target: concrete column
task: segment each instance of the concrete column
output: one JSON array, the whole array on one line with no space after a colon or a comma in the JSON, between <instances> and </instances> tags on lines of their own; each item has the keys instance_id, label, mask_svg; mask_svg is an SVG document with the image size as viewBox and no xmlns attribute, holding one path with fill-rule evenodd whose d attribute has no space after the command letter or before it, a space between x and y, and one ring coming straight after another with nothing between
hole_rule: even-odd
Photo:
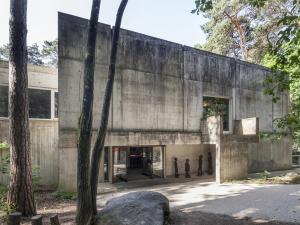
<instances>
[{"instance_id":1,"label":"concrete column","mask_svg":"<svg viewBox=\"0 0 300 225\"><path fill-rule=\"evenodd\" d=\"M111 147L109 147L108 154L109 154L108 161L108 170L109 182L112 183L113 183L113 178L114 162L113 158L114 158L113 148Z\"/></svg>"},{"instance_id":2,"label":"concrete column","mask_svg":"<svg viewBox=\"0 0 300 225\"><path fill-rule=\"evenodd\" d=\"M51 119L54 119L55 117L55 91L53 90L51 90Z\"/></svg>"},{"instance_id":3,"label":"concrete column","mask_svg":"<svg viewBox=\"0 0 300 225\"><path fill-rule=\"evenodd\" d=\"M102 152L102 155L100 159L99 175L98 182L104 182L104 164L105 150L105 146Z\"/></svg>"},{"instance_id":4,"label":"concrete column","mask_svg":"<svg viewBox=\"0 0 300 225\"><path fill-rule=\"evenodd\" d=\"M216 162L215 162L216 164L215 168L216 172L215 170L216 181L217 183L221 183L221 148L220 143L217 143L215 146L216 150L215 154L216 156L216 160L215 158Z\"/></svg>"}]
</instances>

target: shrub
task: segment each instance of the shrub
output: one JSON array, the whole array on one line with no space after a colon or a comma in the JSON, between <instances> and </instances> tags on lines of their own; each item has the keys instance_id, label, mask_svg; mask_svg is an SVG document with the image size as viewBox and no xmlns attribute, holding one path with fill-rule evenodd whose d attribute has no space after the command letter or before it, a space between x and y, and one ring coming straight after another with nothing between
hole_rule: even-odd
<instances>
[{"instance_id":1,"label":"shrub","mask_svg":"<svg viewBox=\"0 0 300 225\"><path fill-rule=\"evenodd\" d=\"M57 191L59 192L55 192L54 197L61 200L76 200L77 198L77 193L75 192L67 192Z\"/></svg>"},{"instance_id":2,"label":"shrub","mask_svg":"<svg viewBox=\"0 0 300 225\"><path fill-rule=\"evenodd\" d=\"M266 180L270 177L269 176L271 173L266 170L258 174L260 179L265 180Z\"/></svg>"}]
</instances>

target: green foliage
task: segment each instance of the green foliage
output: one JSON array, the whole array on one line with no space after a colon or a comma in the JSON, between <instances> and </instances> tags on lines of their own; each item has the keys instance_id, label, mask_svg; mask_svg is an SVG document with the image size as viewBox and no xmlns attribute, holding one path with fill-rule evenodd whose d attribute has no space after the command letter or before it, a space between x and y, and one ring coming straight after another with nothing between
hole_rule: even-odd
<instances>
[{"instance_id":1,"label":"green foliage","mask_svg":"<svg viewBox=\"0 0 300 225\"><path fill-rule=\"evenodd\" d=\"M10 157L10 156L8 155L5 156L0 159L0 172L5 174L9 174ZM9 146L7 142L3 142L1 143L0 144L0 150L7 149L9 148Z\"/></svg>"},{"instance_id":2,"label":"green foliage","mask_svg":"<svg viewBox=\"0 0 300 225\"><path fill-rule=\"evenodd\" d=\"M1 143L0 141L0 150L3 149L5 149L9 147L8 143L7 142L3 142Z\"/></svg>"},{"instance_id":3,"label":"green foliage","mask_svg":"<svg viewBox=\"0 0 300 225\"><path fill-rule=\"evenodd\" d=\"M202 12L209 21L201 27L208 37L206 42L202 47L202 49L229 56L246 60L251 62L260 63L263 57L268 50L270 45L274 46L278 39L278 33L282 31L284 24L280 19L288 15L291 17L296 16L296 12L292 8L293 0L274 0L270 1L264 0L213 0L209 1L199 0L195 2L196 9L191 12L196 13Z\"/></svg>"},{"instance_id":4,"label":"green foliage","mask_svg":"<svg viewBox=\"0 0 300 225\"><path fill-rule=\"evenodd\" d=\"M9 174L10 168L10 157L11 156L7 155L6 156L1 158L0 165L0 172L4 174Z\"/></svg>"},{"instance_id":5,"label":"green foliage","mask_svg":"<svg viewBox=\"0 0 300 225\"><path fill-rule=\"evenodd\" d=\"M271 173L266 170L258 174L260 179L265 180L267 180L269 177Z\"/></svg>"},{"instance_id":6,"label":"green foliage","mask_svg":"<svg viewBox=\"0 0 300 225\"><path fill-rule=\"evenodd\" d=\"M212 9L213 7L213 1L211 0L195 0L195 2L196 8L190 12L199 14L201 12L205 12Z\"/></svg>"},{"instance_id":7,"label":"green foliage","mask_svg":"<svg viewBox=\"0 0 300 225\"><path fill-rule=\"evenodd\" d=\"M0 212L4 212L7 215L15 211L15 209L12 205L7 202L7 198L8 188L2 185L0 185Z\"/></svg>"},{"instance_id":8,"label":"green foliage","mask_svg":"<svg viewBox=\"0 0 300 225\"><path fill-rule=\"evenodd\" d=\"M8 154L1 158L0 163L0 171L1 173L9 175L10 173L10 155L8 152ZM40 172L40 168L37 166L32 166L32 179L33 187L36 188L37 188L38 184L41 179ZM6 148L9 146L6 144L4 144L5 148Z\"/></svg>"},{"instance_id":9,"label":"green foliage","mask_svg":"<svg viewBox=\"0 0 300 225\"><path fill-rule=\"evenodd\" d=\"M203 111L203 117L206 118L210 116L217 116L215 115L226 116L224 115L228 110L228 105L222 100L224 99L216 98L206 98L206 101L204 102Z\"/></svg>"},{"instance_id":10,"label":"green foliage","mask_svg":"<svg viewBox=\"0 0 300 225\"><path fill-rule=\"evenodd\" d=\"M268 132L269 133L265 132L260 132L259 135L260 138L263 138L273 140L280 140L284 135L285 137L286 133L280 133L276 132L272 133Z\"/></svg>"},{"instance_id":11,"label":"green foliage","mask_svg":"<svg viewBox=\"0 0 300 225\"><path fill-rule=\"evenodd\" d=\"M274 102L280 101L280 95L289 89L291 97L291 112L282 118L276 120L278 128L290 127L294 132L294 139L297 144L300 145L300 28L300 5L294 5L293 10L297 16L286 16L280 19L279 23L283 26L281 31L279 33L279 39L274 47L269 50L268 54L266 54L263 61L264 65L272 69L273 73L267 77L264 83L265 93L271 96Z\"/></svg>"},{"instance_id":12,"label":"green foliage","mask_svg":"<svg viewBox=\"0 0 300 225\"><path fill-rule=\"evenodd\" d=\"M32 166L32 180L33 188L36 189L37 189L39 183L41 179L40 171L40 167L38 166Z\"/></svg>"},{"instance_id":13,"label":"green foliage","mask_svg":"<svg viewBox=\"0 0 300 225\"><path fill-rule=\"evenodd\" d=\"M36 44L34 44L30 46L29 45L27 50L28 52L28 63L35 65L43 65L44 63L42 59L42 55L40 50L38 44L34 43Z\"/></svg>"},{"instance_id":14,"label":"green foliage","mask_svg":"<svg viewBox=\"0 0 300 225\"><path fill-rule=\"evenodd\" d=\"M9 47L6 43L6 45L4 45L1 47L0 48L0 60L8 60L9 56Z\"/></svg>"},{"instance_id":15,"label":"green foliage","mask_svg":"<svg viewBox=\"0 0 300 225\"><path fill-rule=\"evenodd\" d=\"M44 62L48 65L51 66L57 67L58 59L58 39L56 39L52 41L44 41L42 48L42 53Z\"/></svg>"},{"instance_id":16,"label":"green foliage","mask_svg":"<svg viewBox=\"0 0 300 225\"><path fill-rule=\"evenodd\" d=\"M58 39L56 39L52 41L44 41L41 48L40 47L37 43L36 43L32 45L28 46L28 63L35 65L43 65L57 67L58 57ZM8 60L9 58L9 46L8 44L1 47L0 48L0 60Z\"/></svg>"},{"instance_id":17,"label":"green foliage","mask_svg":"<svg viewBox=\"0 0 300 225\"><path fill-rule=\"evenodd\" d=\"M77 198L77 193L75 192L67 192L57 191L59 192L55 192L54 197L61 200L76 200Z\"/></svg>"}]
</instances>

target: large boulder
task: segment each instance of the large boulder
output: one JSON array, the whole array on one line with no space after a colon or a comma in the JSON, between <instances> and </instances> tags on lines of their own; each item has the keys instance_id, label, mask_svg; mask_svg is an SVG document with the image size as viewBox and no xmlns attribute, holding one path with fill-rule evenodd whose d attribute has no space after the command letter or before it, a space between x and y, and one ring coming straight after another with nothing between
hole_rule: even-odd
<instances>
[{"instance_id":1,"label":"large boulder","mask_svg":"<svg viewBox=\"0 0 300 225\"><path fill-rule=\"evenodd\" d=\"M169 200L163 195L159 193L155 192L145 191L140 192L134 192L118 197L112 199L107 202L103 209L97 217L97 225L163 225L167 222L169 215Z\"/></svg>"}]
</instances>

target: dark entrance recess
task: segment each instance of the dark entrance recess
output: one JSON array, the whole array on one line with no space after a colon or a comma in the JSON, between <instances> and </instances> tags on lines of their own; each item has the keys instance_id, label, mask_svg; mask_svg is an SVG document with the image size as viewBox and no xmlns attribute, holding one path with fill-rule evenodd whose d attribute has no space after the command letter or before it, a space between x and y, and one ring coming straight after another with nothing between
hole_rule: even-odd
<instances>
[{"instance_id":1,"label":"dark entrance recess","mask_svg":"<svg viewBox=\"0 0 300 225\"><path fill-rule=\"evenodd\" d=\"M143 148L133 147L134 148L129 148L129 169L142 169L143 167Z\"/></svg>"},{"instance_id":2,"label":"dark entrance recess","mask_svg":"<svg viewBox=\"0 0 300 225\"><path fill-rule=\"evenodd\" d=\"M154 146L148 147L113 147L113 157L114 157L113 161L114 165L113 164L114 181L128 181L133 180L146 179L158 177L163 177L163 156L164 146Z\"/></svg>"}]
</instances>

